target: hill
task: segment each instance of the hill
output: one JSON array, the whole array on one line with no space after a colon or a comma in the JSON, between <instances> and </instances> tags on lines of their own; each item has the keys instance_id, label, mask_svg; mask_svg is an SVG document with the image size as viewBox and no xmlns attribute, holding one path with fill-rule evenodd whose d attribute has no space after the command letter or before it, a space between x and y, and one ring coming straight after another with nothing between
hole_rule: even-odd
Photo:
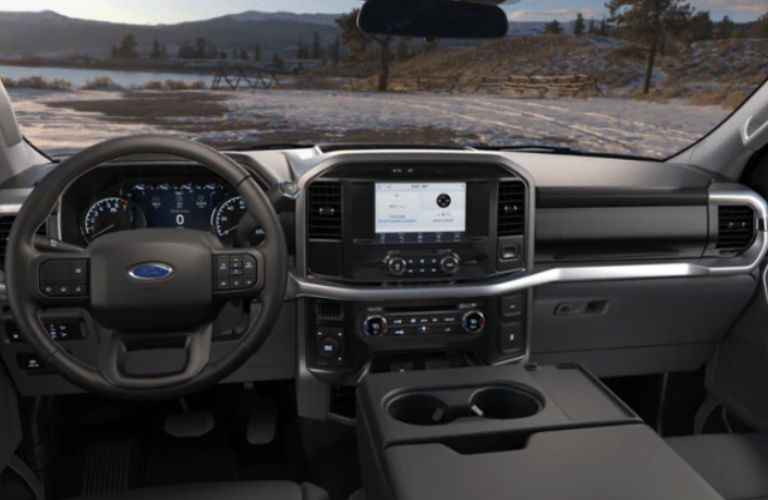
<instances>
[{"instance_id":1,"label":"hill","mask_svg":"<svg viewBox=\"0 0 768 500\"><path fill-rule=\"evenodd\" d=\"M391 77L395 90L399 80L411 80L417 77L433 77L457 84L460 89L473 89L480 87L485 79L503 78L522 75L555 76L582 74L591 75L608 94L634 93L639 89L645 70L645 53L620 40L595 36L539 35L522 38L509 38L461 49L444 49L422 54L392 67ZM726 89L746 92L768 76L768 39L734 39L698 42L686 47L681 47L660 57L654 76L655 85L667 95L686 97L703 90L722 91Z\"/></svg>"},{"instance_id":2,"label":"hill","mask_svg":"<svg viewBox=\"0 0 768 500\"><path fill-rule=\"evenodd\" d=\"M0 12L0 55L6 57L15 55L26 56L47 56L88 55L94 57L105 57L110 53L111 47L127 34L134 34L138 42L140 52L149 52L155 39L168 47L170 53L181 44L194 42L199 37L203 37L223 48L250 48L258 44L265 50L288 54L295 50L298 41L309 42L316 31L324 44L329 44L339 35L332 21L338 16L318 14L264 13L253 11L206 20L166 25L136 25L95 21L67 17L51 11L37 12Z\"/></svg>"}]
</instances>

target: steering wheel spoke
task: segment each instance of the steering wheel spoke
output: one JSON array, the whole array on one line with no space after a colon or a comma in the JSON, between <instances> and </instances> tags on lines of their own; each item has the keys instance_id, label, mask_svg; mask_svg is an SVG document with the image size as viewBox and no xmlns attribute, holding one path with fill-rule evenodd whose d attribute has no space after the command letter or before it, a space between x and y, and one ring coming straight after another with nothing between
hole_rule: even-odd
<instances>
[{"instance_id":1,"label":"steering wheel spoke","mask_svg":"<svg viewBox=\"0 0 768 500\"><path fill-rule=\"evenodd\" d=\"M100 348L97 368L102 377L109 383L115 386L131 390L148 390L184 384L192 380L204 370L210 359L213 323L208 322L190 332L156 333L140 333L122 332L105 328L100 325L96 326ZM184 363L180 370L169 372L159 372L142 370L141 356L145 356L150 361L154 359L153 352L163 351L163 357L172 349L184 350Z\"/></svg>"}]
</instances>

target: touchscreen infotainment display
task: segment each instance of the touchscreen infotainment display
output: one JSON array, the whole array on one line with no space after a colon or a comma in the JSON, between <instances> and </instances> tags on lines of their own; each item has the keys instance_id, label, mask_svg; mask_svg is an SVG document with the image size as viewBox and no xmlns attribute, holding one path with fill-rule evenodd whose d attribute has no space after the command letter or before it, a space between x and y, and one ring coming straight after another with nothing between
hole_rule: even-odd
<instances>
[{"instance_id":1,"label":"touchscreen infotainment display","mask_svg":"<svg viewBox=\"0 0 768 500\"><path fill-rule=\"evenodd\" d=\"M375 183L375 231L377 241L381 243L431 243L463 241L466 231L466 183L430 183Z\"/></svg>"}]
</instances>

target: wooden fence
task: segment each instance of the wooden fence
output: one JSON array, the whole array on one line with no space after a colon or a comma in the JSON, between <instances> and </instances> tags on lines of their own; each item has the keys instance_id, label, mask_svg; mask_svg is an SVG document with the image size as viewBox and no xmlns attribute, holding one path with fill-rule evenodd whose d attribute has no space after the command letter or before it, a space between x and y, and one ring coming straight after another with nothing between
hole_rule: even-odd
<instances>
[{"instance_id":1,"label":"wooden fence","mask_svg":"<svg viewBox=\"0 0 768 500\"><path fill-rule=\"evenodd\" d=\"M211 87L212 90L228 89L236 91L241 88L246 89L260 89L280 88L280 83L277 73L273 70L256 69L247 71L241 67L218 67L215 73Z\"/></svg>"},{"instance_id":2,"label":"wooden fence","mask_svg":"<svg viewBox=\"0 0 768 500\"><path fill-rule=\"evenodd\" d=\"M594 77L584 74L575 75L547 76L531 75L513 75L495 78L483 77L479 81L463 82L456 78L436 76L401 77L391 79L390 86L391 90L410 91L474 92L484 91L489 93L512 94L519 96L552 97L587 97L593 95L603 95L603 91Z\"/></svg>"}]
</instances>

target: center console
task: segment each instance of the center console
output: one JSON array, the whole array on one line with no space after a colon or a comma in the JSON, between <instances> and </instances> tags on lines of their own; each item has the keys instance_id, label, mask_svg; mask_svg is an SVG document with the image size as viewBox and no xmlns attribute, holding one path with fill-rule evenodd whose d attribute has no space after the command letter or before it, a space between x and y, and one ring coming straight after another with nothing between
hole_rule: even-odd
<instances>
[{"instance_id":1,"label":"center console","mask_svg":"<svg viewBox=\"0 0 768 500\"><path fill-rule=\"evenodd\" d=\"M532 187L528 179L507 165L485 160L404 161L401 157L375 163L347 161L332 166L307 184L303 234L306 276L330 286L380 287L390 289L426 286L438 293L417 300L376 302L362 292L348 301L307 300L306 358L308 369L322 379L340 383L367 372L404 371L503 363L523 359L527 353L529 292L524 291L493 298L464 297L448 300L436 298L440 290L461 283L483 283L532 269Z\"/></svg>"},{"instance_id":2,"label":"center console","mask_svg":"<svg viewBox=\"0 0 768 500\"><path fill-rule=\"evenodd\" d=\"M531 499L566 500L722 500L720 496L651 429L604 386L577 365L550 367L515 365L413 373L372 374L363 381L358 390L357 434L366 498L373 500L404 500L481 498L485 500Z\"/></svg>"}]
</instances>

